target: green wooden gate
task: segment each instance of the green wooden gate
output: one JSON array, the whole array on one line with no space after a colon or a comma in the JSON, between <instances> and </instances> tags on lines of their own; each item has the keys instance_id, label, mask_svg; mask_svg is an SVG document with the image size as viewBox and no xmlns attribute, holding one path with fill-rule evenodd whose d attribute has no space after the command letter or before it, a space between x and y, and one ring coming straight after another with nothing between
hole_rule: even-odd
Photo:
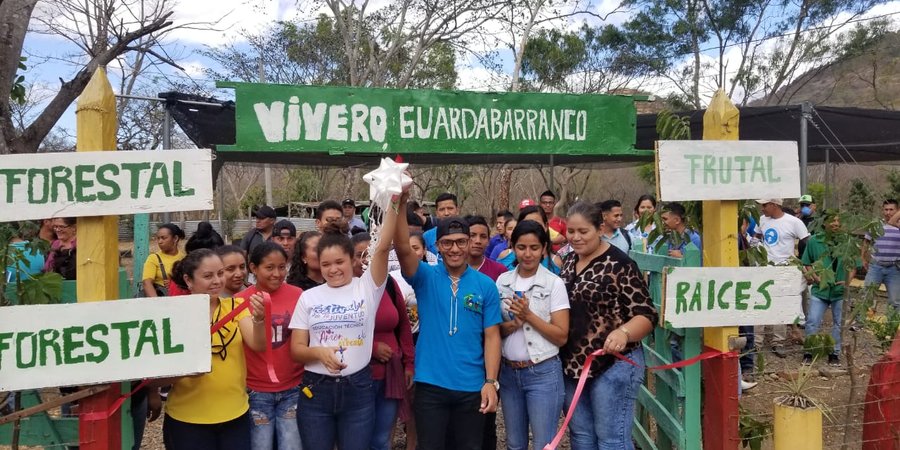
<instances>
[{"instance_id":1,"label":"green wooden gate","mask_svg":"<svg viewBox=\"0 0 900 450\"><path fill-rule=\"evenodd\" d=\"M38 446L46 448L57 448L68 445L77 446L79 441L78 428L78 417L54 417L44 411L24 418L20 422L20 431L19 444L23 446ZM130 449L133 442L133 427L130 412L130 401L126 401L121 407L122 415L122 449ZM21 409L39 405L44 402L39 392L35 390L22 391L21 400ZM132 291L125 268L119 268L119 296L124 300L132 297ZM77 303L76 286L76 281L63 281L62 298L61 303ZM0 446L10 445L13 432L13 423L0 425ZM9 285L7 292L8 297L14 304L16 301L15 286ZM130 383L122 383L122 393L128 392Z\"/></svg>"},{"instance_id":2,"label":"green wooden gate","mask_svg":"<svg viewBox=\"0 0 900 450\"><path fill-rule=\"evenodd\" d=\"M645 382L638 393L637 412L634 420L633 437L642 450L701 449L701 365L695 364L683 368L648 372ZM702 329L676 329L657 326L652 334L643 340L643 345L647 367L673 363L672 341L677 340L684 360L699 355L702 349ZM649 272L649 290L655 305L661 312L663 293L663 272L665 267L697 267L701 265L700 252L693 244L689 244L682 259L659 255L636 252L630 254L642 271Z\"/></svg>"}]
</instances>

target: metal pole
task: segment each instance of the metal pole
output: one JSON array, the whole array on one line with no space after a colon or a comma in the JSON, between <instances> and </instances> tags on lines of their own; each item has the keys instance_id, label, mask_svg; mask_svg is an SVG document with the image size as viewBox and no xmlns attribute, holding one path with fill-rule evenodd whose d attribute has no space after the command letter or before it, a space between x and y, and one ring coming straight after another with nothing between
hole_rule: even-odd
<instances>
[{"instance_id":1,"label":"metal pole","mask_svg":"<svg viewBox=\"0 0 900 450\"><path fill-rule=\"evenodd\" d=\"M164 121L163 123L162 150L167 150L172 148L172 119L170 111L165 107ZM170 223L170 213L167 211L163 213L163 223Z\"/></svg>"},{"instance_id":2,"label":"metal pole","mask_svg":"<svg viewBox=\"0 0 900 450\"><path fill-rule=\"evenodd\" d=\"M266 204L273 207L272 182L271 166L268 163L264 165L264 176L265 190ZM262 56L260 56L258 60L258 68L259 82L262 83L266 82L264 67Z\"/></svg>"},{"instance_id":3,"label":"metal pole","mask_svg":"<svg viewBox=\"0 0 900 450\"><path fill-rule=\"evenodd\" d=\"M551 154L549 157L550 172L549 177L549 185L547 189L553 191L554 193L556 192L555 185L555 174L554 176L555 168L554 155Z\"/></svg>"},{"instance_id":4,"label":"metal pole","mask_svg":"<svg viewBox=\"0 0 900 450\"><path fill-rule=\"evenodd\" d=\"M808 118L811 112L811 107L809 102L802 102L801 107L800 132L799 153L800 172L801 194L805 194L807 192L808 184L808 141L807 137L808 127Z\"/></svg>"},{"instance_id":5,"label":"metal pole","mask_svg":"<svg viewBox=\"0 0 900 450\"><path fill-rule=\"evenodd\" d=\"M824 180L825 188L822 201L822 207L824 211L828 206L828 199L830 195L831 179L829 172L830 160L830 148L826 148L825 157L825 169Z\"/></svg>"}]
</instances>

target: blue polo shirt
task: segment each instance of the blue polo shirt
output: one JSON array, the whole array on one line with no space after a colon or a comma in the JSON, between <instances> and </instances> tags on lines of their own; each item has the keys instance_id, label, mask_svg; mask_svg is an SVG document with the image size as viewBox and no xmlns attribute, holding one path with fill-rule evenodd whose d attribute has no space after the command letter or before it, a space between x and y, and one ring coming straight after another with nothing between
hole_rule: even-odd
<instances>
[{"instance_id":1,"label":"blue polo shirt","mask_svg":"<svg viewBox=\"0 0 900 450\"><path fill-rule=\"evenodd\" d=\"M456 301L452 299L451 281L443 263L433 266L420 262L414 277L405 277L416 293L420 323L415 362L415 381L435 385L446 389L467 392L480 392L485 381L484 352L484 329L501 323L501 311L498 291L495 283L488 276L468 267L460 278ZM451 309L453 321L451 325Z\"/></svg>"}]
</instances>

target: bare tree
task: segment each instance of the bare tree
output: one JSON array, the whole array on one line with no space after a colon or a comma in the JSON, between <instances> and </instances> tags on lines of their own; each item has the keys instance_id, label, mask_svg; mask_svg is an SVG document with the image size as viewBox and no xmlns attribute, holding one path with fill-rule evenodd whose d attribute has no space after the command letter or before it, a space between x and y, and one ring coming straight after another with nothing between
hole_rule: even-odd
<instances>
[{"instance_id":1,"label":"bare tree","mask_svg":"<svg viewBox=\"0 0 900 450\"><path fill-rule=\"evenodd\" d=\"M61 85L40 113L26 125L18 130L12 120L9 96L0 96L0 154L35 152L67 108L81 92L97 68L106 66L123 56L128 63L122 74L123 91L130 91L136 78L144 68L154 64L167 64L177 66L160 41L164 35L178 28L191 28L208 27L209 23L201 24L195 23L173 26L171 19L173 2L169 0L48 0L41 2L34 0L5 0L0 3L0 86L11 86L17 74L17 69L27 31L44 34L67 40L77 49L77 53L66 55L61 59L75 66L75 74L67 80L61 80Z\"/></svg>"},{"instance_id":2,"label":"bare tree","mask_svg":"<svg viewBox=\"0 0 900 450\"><path fill-rule=\"evenodd\" d=\"M496 17L505 0L397 0L377 10L372 11L368 0L357 2L341 0L323 0L335 21L335 28L340 36L346 59L350 86L388 86L406 88L429 49L440 43L457 41L480 29L486 22ZM391 82L392 64L402 52L407 55L407 60Z\"/></svg>"}]
</instances>

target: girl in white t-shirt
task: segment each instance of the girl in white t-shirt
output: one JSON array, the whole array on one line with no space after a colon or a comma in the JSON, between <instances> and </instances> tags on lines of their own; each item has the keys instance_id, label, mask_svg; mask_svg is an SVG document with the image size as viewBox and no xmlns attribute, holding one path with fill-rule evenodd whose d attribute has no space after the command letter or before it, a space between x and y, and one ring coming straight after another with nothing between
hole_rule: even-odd
<instances>
[{"instance_id":1,"label":"girl in white t-shirt","mask_svg":"<svg viewBox=\"0 0 900 450\"><path fill-rule=\"evenodd\" d=\"M376 312L385 288L388 257L394 231L396 212L391 207L385 214L379 241L371 256L371 262L360 279L353 276L354 249L347 235L346 224L332 223L327 225L316 249L325 284L303 291L291 320L291 353L294 360L305 365L297 418L304 450L331 450L336 446L342 450L368 450L373 431L375 415L375 391L369 367L372 351Z\"/></svg>"}]
</instances>

